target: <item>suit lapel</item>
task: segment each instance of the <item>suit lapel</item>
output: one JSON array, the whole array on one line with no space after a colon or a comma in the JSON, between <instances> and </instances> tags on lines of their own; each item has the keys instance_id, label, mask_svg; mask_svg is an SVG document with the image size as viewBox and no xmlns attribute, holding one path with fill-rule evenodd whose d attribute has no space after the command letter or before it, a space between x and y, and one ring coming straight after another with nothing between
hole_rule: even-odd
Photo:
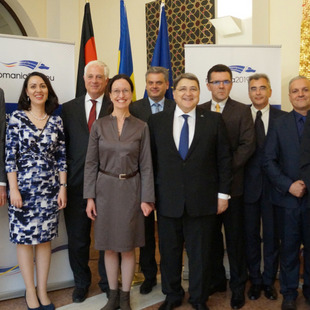
<instances>
[{"instance_id":1,"label":"suit lapel","mask_svg":"<svg viewBox=\"0 0 310 310\"><path fill-rule=\"evenodd\" d=\"M300 142L300 140L298 132L295 118L294 113L292 110L288 115L288 120L286 129L287 127L288 129L289 127L288 134L290 134L292 138L292 141L297 149L299 149L300 145L299 140ZM290 147L294 147L292 144Z\"/></svg>"},{"instance_id":2,"label":"suit lapel","mask_svg":"<svg viewBox=\"0 0 310 310\"><path fill-rule=\"evenodd\" d=\"M193 140L187 154L186 158L188 158L192 153L198 144L199 144L200 138L203 133L203 129L205 125L204 118L205 120L205 116L203 112L196 108L196 115L195 126L195 130L193 138Z\"/></svg>"},{"instance_id":3,"label":"suit lapel","mask_svg":"<svg viewBox=\"0 0 310 310\"><path fill-rule=\"evenodd\" d=\"M80 123L83 129L84 130L89 131L88 128L87 120L86 119L85 102L85 96L83 96L79 98L79 102L77 102L78 104L76 106L76 111L73 113L76 113L78 117Z\"/></svg>"}]
</instances>

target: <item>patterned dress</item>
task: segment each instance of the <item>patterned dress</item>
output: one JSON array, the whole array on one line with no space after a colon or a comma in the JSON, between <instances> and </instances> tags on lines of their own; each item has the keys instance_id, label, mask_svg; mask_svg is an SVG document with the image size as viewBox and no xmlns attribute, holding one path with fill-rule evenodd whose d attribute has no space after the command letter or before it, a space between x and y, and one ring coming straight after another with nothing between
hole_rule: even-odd
<instances>
[{"instance_id":1,"label":"patterned dress","mask_svg":"<svg viewBox=\"0 0 310 310\"><path fill-rule=\"evenodd\" d=\"M66 171L65 141L62 121L59 116L51 116L47 124L40 137L39 136L42 130L37 128L29 119L24 111L17 110L13 112L7 128L6 147L6 172L17 172L17 178L20 193L22 197L23 205L20 209L9 204L8 213L9 213L10 241L14 243L32 245L43 243L51 240L57 236L58 228L58 210L57 200L59 189L59 171ZM34 146L29 150L30 144Z\"/></svg>"}]
</instances>

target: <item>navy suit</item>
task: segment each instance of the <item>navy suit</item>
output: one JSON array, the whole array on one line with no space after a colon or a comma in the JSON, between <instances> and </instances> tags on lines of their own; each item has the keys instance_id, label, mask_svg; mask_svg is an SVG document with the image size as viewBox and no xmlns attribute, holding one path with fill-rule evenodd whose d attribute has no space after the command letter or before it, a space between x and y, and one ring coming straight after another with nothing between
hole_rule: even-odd
<instances>
[{"instance_id":1,"label":"navy suit","mask_svg":"<svg viewBox=\"0 0 310 310\"><path fill-rule=\"evenodd\" d=\"M145 246L140 249L140 254L139 261L142 271L144 275L146 280L152 280L156 279L157 269L157 264L155 258L155 251L156 247L155 238L155 217L153 211L148 217L144 217L145 221ZM130 113L134 116L146 122L147 122L152 113L150 102L148 98L144 98L130 104ZM164 104L164 111L174 110L175 106L175 102L170 99L165 99Z\"/></svg>"},{"instance_id":2,"label":"navy suit","mask_svg":"<svg viewBox=\"0 0 310 310\"><path fill-rule=\"evenodd\" d=\"M297 291L299 283L299 253L302 242L305 248L304 255L305 268L303 292L306 298L310 299L310 259L309 254L310 244L310 208L306 205L307 194L302 198L298 198L289 193L289 189L292 183L301 179L300 172L300 137L298 133L294 110L276 120L274 126L268 133L265 148L263 166L273 186L271 194L272 199L272 203L276 205L276 213L278 220L281 244L280 249L280 279L281 293L286 300L296 300L298 293Z\"/></svg>"},{"instance_id":3,"label":"navy suit","mask_svg":"<svg viewBox=\"0 0 310 310\"><path fill-rule=\"evenodd\" d=\"M275 212L275 208L271 202L270 191L271 185L267 177L264 173L262 168L263 148L258 147L248 162L245 169L244 184L245 220L246 246L246 251L247 265L251 282L256 285L264 284L270 286L274 283L278 269L279 240L276 223ZM269 114L268 131L270 131L275 121L275 119L287 113L270 106ZM261 246L261 222L263 227L263 250L264 272L261 274L261 259L262 255Z\"/></svg>"},{"instance_id":4,"label":"navy suit","mask_svg":"<svg viewBox=\"0 0 310 310\"><path fill-rule=\"evenodd\" d=\"M85 108L85 96L81 96L63 104L62 109L61 116L63 120L66 140L66 147L68 170L68 202L67 206L64 210L66 225L68 236L68 245L70 266L73 272L76 287L85 289L89 287L91 283L91 272L88 265L89 259L91 220L87 217L86 210L87 200L83 198L84 167L88 144L89 136L89 132ZM100 256L98 264L99 273L101 277L99 284L102 290L107 289L108 285L105 269L104 258L104 251L100 251ZM111 103L109 99L104 96L99 116L102 117L108 114Z\"/></svg>"},{"instance_id":5,"label":"navy suit","mask_svg":"<svg viewBox=\"0 0 310 310\"><path fill-rule=\"evenodd\" d=\"M184 293L181 284L182 261L184 241L189 260L189 302L193 304L205 303L208 297L208 290L211 275L209 271L212 266L212 241L217 222L216 217L218 198L218 193L229 194L232 179L231 164L231 153L224 124L221 115L208 111L197 105L196 112L196 125L193 139L185 159L183 160L176 147L173 136L174 111L157 113L150 117L149 122L155 181L156 201L158 220L159 244L161 259L162 291L167 295L166 300L173 302L182 300Z\"/></svg>"}]
</instances>

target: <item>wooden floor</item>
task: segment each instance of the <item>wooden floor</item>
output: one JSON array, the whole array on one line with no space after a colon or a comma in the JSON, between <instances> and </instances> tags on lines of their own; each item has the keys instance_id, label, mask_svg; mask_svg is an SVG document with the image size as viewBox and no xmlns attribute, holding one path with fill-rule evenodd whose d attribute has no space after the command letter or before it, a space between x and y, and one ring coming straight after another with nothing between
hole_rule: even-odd
<instances>
[{"instance_id":1,"label":"wooden floor","mask_svg":"<svg viewBox=\"0 0 310 310\"><path fill-rule=\"evenodd\" d=\"M271 301L265 298L262 293L262 297L255 301L252 301L246 298L246 303L242 310L268 310L281 309L282 296L279 294L279 297L277 301ZM231 293L228 288L228 291L223 293L217 293L211 296L207 304L211 310L226 310L231 309L230 304ZM91 247L91 258L89 264L93 275L88 297L95 296L102 293L97 284L99 280L97 266L98 252ZM72 297L73 288L69 288L51 292L50 291L49 295L54 304L58 308L72 303ZM0 301L0 310L23 310L27 308L23 297L4 301ZM305 304L305 300L302 294L301 290L299 290L299 296L297 302L298 310L310 310L310 306ZM187 303L188 294L186 294L182 305L176 309L189 310L193 308ZM154 305L143 309L152 310L157 310L161 303L154 302ZM70 309L86 309L82 302L82 304L76 304ZM87 310L99 310L98 307L87 306ZM159 263L159 254L157 248L156 257L157 262ZM152 293L147 295L151 300L153 297ZM279 292L279 284L277 280L276 287ZM138 250L137 252L137 262L138 260ZM137 294L137 298L142 295ZM161 286L159 282L157 286ZM248 290L249 283L248 282L247 288ZM136 269L138 270L138 263ZM141 310L139 309L132 309L135 310Z\"/></svg>"}]
</instances>

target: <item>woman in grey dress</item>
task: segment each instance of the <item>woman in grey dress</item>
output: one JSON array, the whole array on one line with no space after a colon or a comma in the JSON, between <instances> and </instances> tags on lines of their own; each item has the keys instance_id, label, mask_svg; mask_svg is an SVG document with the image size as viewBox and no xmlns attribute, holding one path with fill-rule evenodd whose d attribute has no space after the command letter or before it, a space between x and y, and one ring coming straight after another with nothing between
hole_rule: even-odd
<instances>
[{"instance_id":1,"label":"woman in grey dress","mask_svg":"<svg viewBox=\"0 0 310 310\"><path fill-rule=\"evenodd\" d=\"M130 309L129 294L135 267L135 248L144 246L144 216L148 216L154 210L154 189L152 165L148 127L146 123L130 115L129 110L133 92L133 84L128 76L121 74L113 77L110 81L108 88L113 107L112 114L99 119L92 125L85 165L84 180L84 197L87 201L87 216L95 221L95 249L105 250L105 262L110 290L110 298L103 310L125 309ZM119 259L119 253L121 253L122 290L118 291Z\"/></svg>"}]
</instances>

